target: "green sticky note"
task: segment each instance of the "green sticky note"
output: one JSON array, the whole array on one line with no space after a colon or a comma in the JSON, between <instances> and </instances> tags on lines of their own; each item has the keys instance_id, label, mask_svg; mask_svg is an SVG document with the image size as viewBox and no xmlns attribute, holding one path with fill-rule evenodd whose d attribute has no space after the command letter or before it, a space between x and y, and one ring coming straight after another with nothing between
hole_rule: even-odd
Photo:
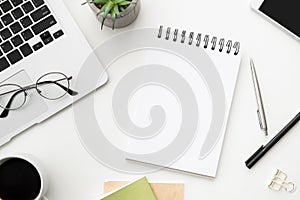
<instances>
[{"instance_id":1,"label":"green sticky note","mask_svg":"<svg viewBox=\"0 0 300 200\"><path fill-rule=\"evenodd\" d=\"M146 178L147 177L145 177L136 181L108 194L101 198L101 200L156 200L156 198Z\"/></svg>"}]
</instances>

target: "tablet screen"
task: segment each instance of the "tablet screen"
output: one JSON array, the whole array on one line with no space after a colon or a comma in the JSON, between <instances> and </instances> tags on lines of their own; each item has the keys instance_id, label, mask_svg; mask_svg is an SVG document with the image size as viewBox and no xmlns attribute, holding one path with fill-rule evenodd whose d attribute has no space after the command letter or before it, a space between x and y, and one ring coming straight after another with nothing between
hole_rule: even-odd
<instances>
[{"instance_id":1,"label":"tablet screen","mask_svg":"<svg viewBox=\"0 0 300 200\"><path fill-rule=\"evenodd\" d=\"M300 1L298 0L265 0L262 4L259 10L277 22L293 33L299 37L300 37Z\"/></svg>"}]
</instances>

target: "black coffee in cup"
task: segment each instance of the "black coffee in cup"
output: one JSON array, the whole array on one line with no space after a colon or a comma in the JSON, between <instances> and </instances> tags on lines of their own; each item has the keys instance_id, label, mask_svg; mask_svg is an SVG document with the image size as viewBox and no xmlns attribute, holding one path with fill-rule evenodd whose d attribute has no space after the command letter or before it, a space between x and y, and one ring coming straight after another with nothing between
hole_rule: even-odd
<instances>
[{"instance_id":1,"label":"black coffee in cup","mask_svg":"<svg viewBox=\"0 0 300 200\"><path fill-rule=\"evenodd\" d=\"M41 178L39 173L35 167L30 163L24 159L16 158L10 158L0 164L0 199L5 200L32 200L36 198L39 194L41 187Z\"/></svg>"}]
</instances>

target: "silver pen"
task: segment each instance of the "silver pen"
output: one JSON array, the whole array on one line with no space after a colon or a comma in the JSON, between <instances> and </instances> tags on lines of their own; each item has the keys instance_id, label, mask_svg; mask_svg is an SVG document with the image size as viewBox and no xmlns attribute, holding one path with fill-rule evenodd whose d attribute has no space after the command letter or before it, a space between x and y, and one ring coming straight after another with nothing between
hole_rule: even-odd
<instances>
[{"instance_id":1,"label":"silver pen","mask_svg":"<svg viewBox=\"0 0 300 200\"><path fill-rule=\"evenodd\" d=\"M261 93L260 89L256 72L253 60L251 57L250 63L251 67L251 71L254 87L257 104L257 113L261 130L265 133L266 137L268 134L268 129L266 119L266 117L263 104Z\"/></svg>"}]
</instances>

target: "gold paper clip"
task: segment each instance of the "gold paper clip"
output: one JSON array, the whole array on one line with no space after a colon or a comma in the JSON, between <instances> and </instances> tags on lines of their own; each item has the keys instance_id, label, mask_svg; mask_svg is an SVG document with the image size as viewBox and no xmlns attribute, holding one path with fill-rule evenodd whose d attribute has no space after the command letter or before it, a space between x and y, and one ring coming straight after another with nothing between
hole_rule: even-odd
<instances>
[{"instance_id":1,"label":"gold paper clip","mask_svg":"<svg viewBox=\"0 0 300 200\"><path fill-rule=\"evenodd\" d=\"M286 182L287 178L287 174L282 171L278 169L277 169L276 173L275 173L273 178L271 182L268 186L270 189L274 190L279 191L283 188L288 192L292 193L293 192L296 190L296 187L294 183L290 182Z\"/></svg>"}]
</instances>

